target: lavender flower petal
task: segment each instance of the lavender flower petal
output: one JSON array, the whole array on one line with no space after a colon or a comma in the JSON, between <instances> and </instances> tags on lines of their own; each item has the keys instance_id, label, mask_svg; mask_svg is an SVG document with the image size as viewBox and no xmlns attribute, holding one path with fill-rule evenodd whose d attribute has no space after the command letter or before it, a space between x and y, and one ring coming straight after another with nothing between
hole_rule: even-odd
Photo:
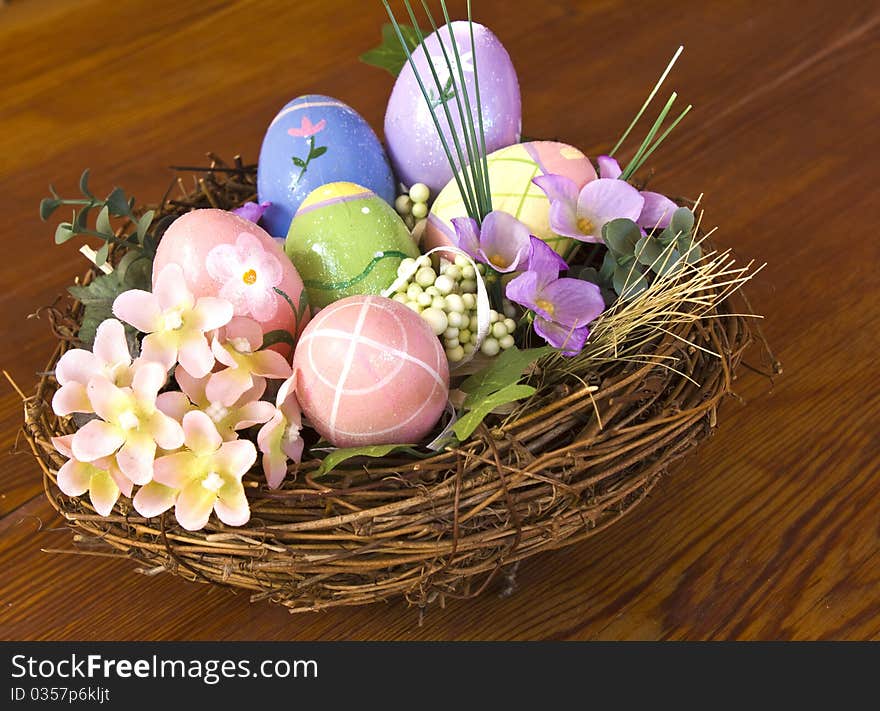
<instances>
[{"instance_id":1,"label":"lavender flower petal","mask_svg":"<svg viewBox=\"0 0 880 711\"><path fill-rule=\"evenodd\" d=\"M262 216L271 205L270 202L257 203L252 201L246 203L240 207L232 210L232 213L244 218L254 223L258 223L258 222Z\"/></svg>"},{"instance_id":2,"label":"lavender flower petal","mask_svg":"<svg viewBox=\"0 0 880 711\"><path fill-rule=\"evenodd\" d=\"M456 246L473 258L483 261L480 254L480 227L474 219L469 217L452 218L452 223L455 230L455 238Z\"/></svg>"},{"instance_id":3,"label":"lavender flower petal","mask_svg":"<svg viewBox=\"0 0 880 711\"><path fill-rule=\"evenodd\" d=\"M593 229L590 234L601 235L601 227L608 221L619 218L625 218L636 221L641 213L645 200L634 187L622 180L601 178L586 184L579 194L577 210L578 217L582 224L578 226L587 231L582 225L587 221Z\"/></svg>"},{"instance_id":4,"label":"lavender flower petal","mask_svg":"<svg viewBox=\"0 0 880 711\"><path fill-rule=\"evenodd\" d=\"M558 278L560 272L568 269L568 265L563 258L559 255L547 244L534 236L530 236L531 254L529 261L529 271L536 274L536 284L538 289Z\"/></svg>"},{"instance_id":5,"label":"lavender flower petal","mask_svg":"<svg viewBox=\"0 0 880 711\"><path fill-rule=\"evenodd\" d=\"M649 229L659 228L664 229L669 225L673 214L678 207L672 200L656 192L642 191L641 195L644 199L644 205L637 221L640 226Z\"/></svg>"},{"instance_id":6,"label":"lavender flower petal","mask_svg":"<svg viewBox=\"0 0 880 711\"><path fill-rule=\"evenodd\" d=\"M543 338L552 346L561 350L564 356L576 356L582 349L589 334L587 326L576 328L560 325L540 317L534 320L534 331Z\"/></svg>"},{"instance_id":7,"label":"lavender flower petal","mask_svg":"<svg viewBox=\"0 0 880 711\"><path fill-rule=\"evenodd\" d=\"M537 310L537 296L539 288L539 275L535 272L530 270L525 272L514 278L507 285L505 291L506 296L509 300L518 304L527 309Z\"/></svg>"},{"instance_id":8,"label":"lavender flower petal","mask_svg":"<svg viewBox=\"0 0 880 711\"><path fill-rule=\"evenodd\" d=\"M597 157L597 162L599 166L599 177L605 179L618 179L622 172L622 170L617 160L607 155Z\"/></svg>"},{"instance_id":9,"label":"lavender flower petal","mask_svg":"<svg viewBox=\"0 0 880 711\"><path fill-rule=\"evenodd\" d=\"M510 214L499 211L492 211L484 218L480 233L480 251L486 262L499 272L507 273L524 269L531 250L529 229L521 222Z\"/></svg>"},{"instance_id":10,"label":"lavender flower petal","mask_svg":"<svg viewBox=\"0 0 880 711\"><path fill-rule=\"evenodd\" d=\"M537 294L536 301L554 322L565 326L578 327L588 324L601 314L605 307L600 288L595 284L580 279L568 278L561 278L546 286Z\"/></svg>"}]
</instances>

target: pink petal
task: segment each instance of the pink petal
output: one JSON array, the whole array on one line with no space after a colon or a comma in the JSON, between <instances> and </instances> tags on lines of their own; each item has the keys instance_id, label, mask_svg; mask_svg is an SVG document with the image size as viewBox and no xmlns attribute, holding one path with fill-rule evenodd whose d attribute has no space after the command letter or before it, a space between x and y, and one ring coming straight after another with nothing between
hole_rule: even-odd
<instances>
[{"instance_id":1,"label":"pink petal","mask_svg":"<svg viewBox=\"0 0 880 711\"><path fill-rule=\"evenodd\" d=\"M644 204L644 199L633 186L622 180L600 178L586 184L579 194L577 208L578 216L586 217L591 221L599 234L594 236L600 236L601 226L614 219L625 218L634 221L638 219Z\"/></svg>"},{"instance_id":2,"label":"pink petal","mask_svg":"<svg viewBox=\"0 0 880 711\"><path fill-rule=\"evenodd\" d=\"M93 461L113 454L126 441L120 428L100 420L90 420L74 434L72 442L72 451L76 459L85 462Z\"/></svg>"},{"instance_id":3,"label":"pink petal","mask_svg":"<svg viewBox=\"0 0 880 711\"><path fill-rule=\"evenodd\" d=\"M72 445L72 441L74 434L57 436L51 438L51 441L56 450L64 456L69 458L73 458Z\"/></svg>"},{"instance_id":4,"label":"pink petal","mask_svg":"<svg viewBox=\"0 0 880 711\"><path fill-rule=\"evenodd\" d=\"M638 219L638 224L643 227L648 229L652 229L656 228L665 229L670 223L673 213L678 209L678 205L664 195L655 192L647 191L642 191L641 195L644 199L644 205Z\"/></svg>"},{"instance_id":5,"label":"pink petal","mask_svg":"<svg viewBox=\"0 0 880 711\"><path fill-rule=\"evenodd\" d=\"M175 378L181 389L195 405L200 407L209 404L204 391L208 381L208 376L200 378L195 378L182 367L178 367L175 371Z\"/></svg>"},{"instance_id":6,"label":"pink petal","mask_svg":"<svg viewBox=\"0 0 880 711\"><path fill-rule=\"evenodd\" d=\"M132 360L130 354L123 324L115 319L106 319L98 326L93 348L94 353L100 363L110 366L121 364L130 365Z\"/></svg>"},{"instance_id":7,"label":"pink petal","mask_svg":"<svg viewBox=\"0 0 880 711\"><path fill-rule=\"evenodd\" d=\"M263 340L263 331L261 325L253 319L245 317L236 317L231 320L226 328L226 338L228 341L243 338L249 343L251 351L256 351L262 346Z\"/></svg>"},{"instance_id":8,"label":"pink petal","mask_svg":"<svg viewBox=\"0 0 880 711\"><path fill-rule=\"evenodd\" d=\"M153 477L153 473L156 450L156 444L152 437L139 433L130 432L125 443L116 455L116 459L120 470L134 483L140 485L148 483Z\"/></svg>"},{"instance_id":9,"label":"pink petal","mask_svg":"<svg viewBox=\"0 0 880 711\"><path fill-rule=\"evenodd\" d=\"M235 247L242 263L253 257L261 257L265 251L261 241L255 236L248 232L241 232L236 239Z\"/></svg>"},{"instance_id":10,"label":"pink petal","mask_svg":"<svg viewBox=\"0 0 880 711\"><path fill-rule=\"evenodd\" d=\"M279 285L283 277L283 271L279 257L264 249L256 259L257 272L262 283L268 287L275 287ZM285 258L284 255L280 255Z\"/></svg>"},{"instance_id":11,"label":"pink petal","mask_svg":"<svg viewBox=\"0 0 880 711\"><path fill-rule=\"evenodd\" d=\"M86 386L91 377L102 372L101 366L94 354L84 349L72 349L65 352L57 362L55 370L56 379L61 386L69 383L79 383Z\"/></svg>"},{"instance_id":12,"label":"pink petal","mask_svg":"<svg viewBox=\"0 0 880 711\"><path fill-rule=\"evenodd\" d=\"M168 416L180 422L185 414L195 407L185 393L177 391L169 391L161 394L157 397L156 405L158 410Z\"/></svg>"},{"instance_id":13,"label":"pink petal","mask_svg":"<svg viewBox=\"0 0 880 711\"><path fill-rule=\"evenodd\" d=\"M270 288L261 288L256 285L247 289L244 294L248 312L253 318L261 322L265 322L270 320L275 317L278 309L278 295Z\"/></svg>"},{"instance_id":14,"label":"pink petal","mask_svg":"<svg viewBox=\"0 0 880 711\"><path fill-rule=\"evenodd\" d=\"M284 357L276 351L268 350L262 350L254 353L249 359L252 372L256 375L279 379L285 379L290 377L292 373L292 367Z\"/></svg>"},{"instance_id":15,"label":"pink petal","mask_svg":"<svg viewBox=\"0 0 880 711\"><path fill-rule=\"evenodd\" d=\"M266 379L259 377L261 378L254 378L254 383L253 387L247 390L236 402L233 406L236 407L240 407L247 403L261 399L266 389Z\"/></svg>"},{"instance_id":16,"label":"pink petal","mask_svg":"<svg viewBox=\"0 0 880 711\"><path fill-rule=\"evenodd\" d=\"M88 490L94 468L90 464L71 459L59 468L56 478L57 484L60 490L65 494L69 496L80 496Z\"/></svg>"},{"instance_id":17,"label":"pink petal","mask_svg":"<svg viewBox=\"0 0 880 711\"><path fill-rule=\"evenodd\" d=\"M288 464L288 458L277 451L273 451L262 454L262 464L265 478L267 484L270 489L278 489L283 482L287 474Z\"/></svg>"},{"instance_id":18,"label":"pink petal","mask_svg":"<svg viewBox=\"0 0 880 711\"><path fill-rule=\"evenodd\" d=\"M182 425L185 435L185 445L193 452L198 455L209 454L217 451L222 443L222 439L213 422L205 413L199 410L195 410L186 414L183 419Z\"/></svg>"},{"instance_id":19,"label":"pink petal","mask_svg":"<svg viewBox=\"0 0 880 711\"><path fill-rule=\"evenodd\" d=\"M289 459L295 462L300 463L304 447L304 441L300 438L288 441L286 439L282 441L282 449Z\"/></svg>"},{"instance_id":20,"label":"pink petal","mask_svg":"<svg viewBox=\"0 0 880 711\"><path fill-rule=\"evenodd\" d=\"M104 420L113 421L120 411L128 406L129 402L128 392L119 388L102 375L92 378L87 387L88 398L95 412Z\"/></svg>"},{"instance_id":21,"label":"pink petal","mask_svg":"<svg viewBox=\"0 0 880 711\"><path fill-rule=\"evenodd\" d=\"M221 364L234 368L237 367L237 363L230 352L222 343L219 338L215 337L212 341L211 346L212 352L217 362Z\"/></svg>"},{"instance_id":22,"label":"pink petal","mask_svg":"<svg viewBox=\"0 0 880 711\"><path fill-rule=\"evenodd\" d=\"M150 333L160 328L161 312L156 294L141 290L133 289L122 292L114 301L112 308L113 314L120 320L130 324L140 331L146 333Z\"/></svg>"},{"instance_id":23,"label":"pink petal","mask_svg":"<svg viewBox=\"0 0 880 711\"><path fill-rule=\"evenodd\" d=\"M142 341L141 360L154 362L160 364L165 371L170 370L177 360L177 343L176 338L173 332L158 332L147 335Z\"/></svg>"},{"instance_id":24,"label":"pink petal","mask_svg":"<svg viewBox=\"0 0 880 711\"><path fill-rule=\"evenodd\" d=\"M206 394L209 402L222 404L226 407L231 407L244 393L255 385L255 380L247 370L235 367L216 372L211 375L206 388Z\"/></svg>"},{"instance_id":25,"label":"pink petal","mask_svg":"<svg viewBox=\"0 0 880 711\"><path fill-rule=\"evenodd\" d=\"M132 494L134 484L128 477L123 474L113 459L110 459L108 465L107 471L117 486L125 496L130 498Z\"/></svg>"},{"instance_id":26,"label":"pink petal","mask_svg":"<svg viewBox=\"0 0 880 711\"><path fill-rule=\"evenodd\" d=\"M296 402L296 397L295 392L296 380L295 373L291 373L293 374L281 384L276 396L276 406L279 408L283 408L285 404L292 399L294 403L296 403L296 409L299 410L298 402Z\"/></svg>"},{"instance_id":27,"label":"pink petal","mask_svg":"<svg viewBox=\"0 0 880 711\"><path fill-rule=\"evenodd\" d=\"M215 461L221 464L225 472L239 479L253 466L257 457L257 452L253 443L248 440L236 440L222 443L215 457Z\"/></svg>"},{"instance_id":28,"label":"pink petal","mask_svg":"<svg viewBox=\"0 0 880 711\"><path fill-rule=\"evenodd\" d=\"M139 359L136 364L132 384L132 390L139 400L145 403L154 404L159 391L167 383L167 369L158 363L149 361L143 361Z\"/></svg>"},{"instance_id":29,"label":"pink petal","mask_svg":"<svg viewBox=\"0 0 880 711\"><path fill-rule=\"evenodd\" d=\"M242 429L267 422L275 415L276 409L271 403L264 401L248 402L237 409L237 421L234 427L237 430Z\"/></svg>"},{"instance_id":30,"label":"pink petal","mask_svg":"<svg viewBox=\"0 0 880 711\"><path fill-rule=\"evenodd\" d=\"M167 451L173 450L183 446L185 438L184 431L180 422L158 410L150 418L149 424L152 437L159 447ZM183 415L185 417L187 413Z\"/></svg>"},{"instance_id":31,"label":"pink petal","mask_svg":"<svg viewBox=\"0 0 880 711\"><path fill-rule=\"evenodd\" d=\"M134 497L133 504L136 511L143 516L149 518L159 515L172 507L177 495L177 490L159 483L157 481L153 481L148 484L140 488Z\"/></svg>"},{"instance_id":32,"label":"pink petal","mask_svg":"<svg viewBox=\"0 0 880 711\"><path fill-rule=\"evenodd\" d=\"M52 408L55 413L60 416L65 416L75 412L84 413L89 413L93 411L87 392L86 386L78 382L70 381L57 390L52 399Z\"/></svg>"},{"instance_id":33,"label":"pink petal","mask_svg":"<svg viewBox=\"0 0 880 711\"><path fill-rule=\"evenodd\" d=\"M562 202L574 205L578 198L578 188L576 183L566 176L555 174L548 174L533 178L532 182L544 191L548 198L552 202Z\"/></svg>"},{"instance_id":34,"label":"pink petal","mask_svg":"<svg viewBox=\"0 0 880 711\"><path fill-rule=\"evenodd\" d=\"M192 325L200 331L205 332L225 326L233 317L233 305L225 299L205 296L198 299L191 315Z\"/></svg>"},{"instance_id":35,"label":"pink petal","mask_svg":"<svg viewBox=\"0 0 880 711\"><path fill-rule=\"evenodd\" d=\"M90 500L97 513L102 516L106 516L110 514L119 497L120 490L113 478L106 472L100 472L96 471L91 478L89 493Z\"/></svg>"},{"instance_id":36,"label":"pink petal","mask_svg":"<svg viewBox=\"0 0 880 711\"><path fill-rule=\"evenodd\" d=\"M257 437L257 443L260 451L264 453L270 453L275 447L275 443L279 442L285 426L285 419L280 411L276 410L272 418L263 425L258 432Z\"/></svg>"},{"instance_id":37,"label":"pink petal","mask_svg":"<svg viewBox=\"0 0 880 711\"><path fill-rule=\"evenodd\" d=\"M231 482L224 485L218 493L217 499L214 503L214 510L221 521L228 526L242 526L250 519L250 512L248 502L243 488L240 482Z\"/></svg>"},{"instance_id":38,"label":"pink petal","mask_svg":"<svg viewBox=\"0 0 880 711\"><path fill-rule=\"evenodd\" d=\"M156 296L160 307L162 311L173 309L191 309L195 300L188 286L181 265L174 263L169 263L161 271L155 281L153 292Z\"/></svg>"},{"instance_id":39,"label":"pink petal","mask_svg":"<svg viewBox=\"0 0 880 711\"><path fill-rule=\"evenodd\" d=\"M184 451L162 456L155 460L153 471L153 481L176 490L181 488L188 484L197 472L193 471L198 463L198 457L190 451Z\"/></svg>"},{"instance_id":40,"label":"pink petal","mask_svg":"<svg viewBox=\"0 0 880 711\"><path fill-rule=\"evenodd\" d=\"M207 523L217 498L217 492L210 490L203 486L200 478L186 485L180 492L175 504L175 516L179 524L187 530L194 531L202 529Z\"/></svg>"},{"instance_id":41,"label":"pink petal","mask_svg":"<svg viewBox=\"0 0 880 711\"><path fill-rule=\"evenodd\" d=\"M465 217L453 218L452 222L455 232L454 240L457 247L475 259L479 255L480 243L480 227L473 218Z\"/></svg>"},{"instance_id":42,"label":"pink petal","mask_svg":"<svg viewBox=\"0 0 880 711\"><path fill-rule=\"evenodd\" d=\"M225 282L217 295L232 304L234 315L243 316L248 313L248 307L245 295L248 287L239 276L231 278Z\"/></svg>"},{"instance_id":43,"label":"pink petal","mask_svg":"<svg viewBox=\"0 0 880 711\"><path fill-rule=\"evenodd\" d=\"M211 249L206 258L206 268L210 276L218 282L226 282L238 274L240 270L241 259L234 245L222 244Z\"/></svg>"},{"instance_id":44,"label":"pink petal","mask_svg":"<svg viewBox=\"0 0 880 711\"><path fill-rule=\"evenodd\" d=\"M194 332L181 342L178 349L177 358L182 368L194 378L201 378L207 376L215 366L215 357L206 337L202 333Z\"/></svg>"},{"instance_id":45,"label":"pink petal","mask_svg":"<svg viewBox=\"0 0 880 711\"><path fill-rule=\"evenodd\" d=\"M618 179L622 172L622 170L617 160L607 155L602 155L597 158L597 162L599 166L599 177L605 179Z\"/></svg>"}]
</instances>

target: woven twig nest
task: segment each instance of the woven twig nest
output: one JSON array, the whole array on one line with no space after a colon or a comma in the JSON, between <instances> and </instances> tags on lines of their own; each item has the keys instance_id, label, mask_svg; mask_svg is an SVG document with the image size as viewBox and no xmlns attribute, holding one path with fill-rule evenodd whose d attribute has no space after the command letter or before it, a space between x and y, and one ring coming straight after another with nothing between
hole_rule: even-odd
<instances>
[{"instance_id":1,"label":"woven twig nest","mask_svg":"<svg viewBox=\"0 0 880 711\"><path fill-rule=\"evenodd\" d=\"M270 599L295 612L366 603L402 596L418 607L445 597L472 597L485 589L506 567L538 553L576 543L614 524L646 497L669 467L713 431L720 402L730 393L734 373L751 336L744 317L737 315L726 297L698 318L683 319L634 344L618 344L630 357L594 358L575 368L558 360L538 364L526 381L538 388L536 395L511 413L490 416L466 443L420 460L398 453L382 459L351 459L324 476L316 477L321 462L307 459L292 469L281 490L268 490L258 470L244 478L253 517L244 528L228 528L213 518L204 530L189 533L178 526L171 513L152 519L140 517L122 497L109 517L98 516L85 498L71 498L58 491L54 474L64 461L51 444L51 436L73 432L72 420L54 416L50 402L57 386L52 371L61 353L74 346L83 308L75 300L47 312L59 341L33 396L26 400L26 434L44 474L45 495L76 532L81 551L136 559L141 573L169 572L192 580L251 591L251 600ZM181 214L195 207L232 208L254 198L255 168L216 161L183 200L163 200L159 214Z\"/></svg>"}]
</instances>

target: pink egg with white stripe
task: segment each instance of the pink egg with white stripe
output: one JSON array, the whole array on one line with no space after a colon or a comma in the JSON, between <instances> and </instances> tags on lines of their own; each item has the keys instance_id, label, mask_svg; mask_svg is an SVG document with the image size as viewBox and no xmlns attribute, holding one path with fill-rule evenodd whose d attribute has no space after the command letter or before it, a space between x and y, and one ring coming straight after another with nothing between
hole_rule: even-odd
<instances>
[{"instance_id":1,"label":"pink egg with white stripe","mask_svg":"<svg viewBox=\"0 0 880 711\"><path fill-rule=\"evenodd\" d=\"M417 314L399 302L379 296L357 295L338 300L320 311L304 330L296 348L293 363L296 374L296 392L301 408L314 428L333 445L343 447L383 444L416 444L432 430L442 415L448 398L449 384L448 362L439 341L428 324Z\"/></svg>"}]
</instances>

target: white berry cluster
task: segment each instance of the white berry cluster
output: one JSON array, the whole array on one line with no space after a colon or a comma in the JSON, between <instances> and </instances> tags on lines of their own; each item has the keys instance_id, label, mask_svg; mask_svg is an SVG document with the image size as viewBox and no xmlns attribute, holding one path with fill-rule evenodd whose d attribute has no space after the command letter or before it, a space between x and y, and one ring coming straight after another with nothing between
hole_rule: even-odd
<instances>
[{"instance_id":1,"label":"white berry cluster","mask_svg":"<svg viewBox=\"0 0 880 711\"><path fill-rule=\"evenodd\" d=\"M430 191L427 185L423 183L415 183L408 192L398 196L395 202L395 209L401 216L409 229L412 230L416 222L426 218L428 213L428 204L430 197Z\"/></svg>"},{"instance_id":2,"label":"white berry cluster","mask_svg":"<svg viewBox=\"0 0 880 711\"><path fill-rule=\"evenodd\" d=\"M423 256L416 260L409 258L402 261L398 271L399 276L411 271L415 262L417 269L410 279L399 286L393 298L407 306L420 315L431 327L436 335L442 339L447 357L450 362L457 362L474 353L477 333L477 285L475 268L464 256L457 256L453 262L442 259L438 271L433 267L430 257ZM514 307L506 301L503 315L492 309L489 314L490 328L480 347L482 354L493 356L514 345L514 334L517 325L513 318L515 311ZM485 266L479 263L476 268L483 274Z\"/></svg>"}]
</instances>

